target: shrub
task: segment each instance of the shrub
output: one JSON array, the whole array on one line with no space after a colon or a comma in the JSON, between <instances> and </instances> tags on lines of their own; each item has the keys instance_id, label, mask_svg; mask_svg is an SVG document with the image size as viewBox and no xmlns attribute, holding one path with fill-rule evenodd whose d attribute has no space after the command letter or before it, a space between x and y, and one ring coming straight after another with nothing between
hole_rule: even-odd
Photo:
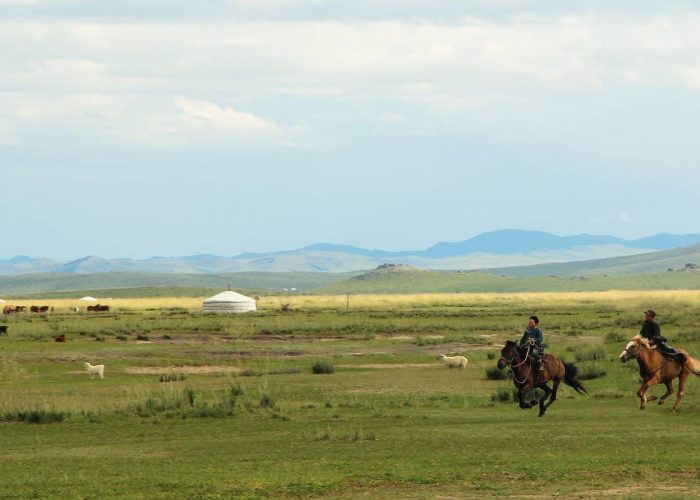
<instances>
[{"instance_id":1,"label":"shrub","mask_svg":"<svg viewBox=\"0 0 700 500\"><path fill-rule=\"evenodd\" d=\"M622 334L618 332L612 331L614 332L609 332L605 337L605 342L608 343L621 343L625 341L626 337Z\"/></svg>"},{"instance_id":2,"label":"shrub","mask_svg":"<svg viewBox=\"0 0 700 500\"><path fill-rule=\"evenodd\" d=\"M577 376L579 380L590 380L602 377L606 375L606 371L596 366L591 366L593 367L588 367L580 369Z\"/></svg>"},{"instance_id":3,"label":"shrub","mask_svg":"<svg viewBox=\"0 0 700 500\"><path fill-rule=\"evenodd\" d=\"M149 341L150 339L151 338L147 335L143 334L138 334L136 338L137 338L137 340L145 341Z\"/></svg>"},{"instance_id":4,"label":"shrub","mask_svg":"<svg viewBox=\"0 0 700 500\"><path fill-rule=\"evenodd\" d=\"M329 374L334 373L334 369L333 365L327 362L322 361L318 361L312 365L312 372L315 374Z\"/></svg>"},{"instance_id":5,"label":"shrub","mask_svg":"<svg viewBox=\"0 0 700 500\"><path fill-rule=\"evenodd\" d=\"M0 415L0 420L7 422L22 422L38 424L53 423L63 422L70 414L69 412L50 410L21 410L23 411L10 412L6 412Z\"/></svg>"},{"instance_id":6,"label":"shrub","mask_svg":"<svg viewBox=\"0 0 700 500\"><path fill-rule=\"evenodd\" d=\"M182 373L170 373L168 374L164 374L160 375L159 380L159 382L165 382L182 381L187 380L187 378L186 374Z\"/></svg>"},{"instance_id":7,"label":"shrub","mask_svg":"<svg viewBox=\"0 0 700 500\"><path fill-rule=\"evenodd\" d=\"M598 360L605 359L606 355L604 350L601 347L575 354L576 360L577 362L586 361L593 361Z\"/></svg>"},{"instance_id":8,"label":"shrub","mask_svg":"<svg viewBox=\"0 0 700 500\"><path fill-rule=\"evenodd\" d=\"M496 353L494 352L487 352L487 358L488 360L492 360L495 359Z\"/></svg>"},{"instance_id":9,"label":"shrub","mask_svg":"<svg viewBox=\"0 0 700 500\"><path fill-rule=\"evenodd\" d=\"M517 390L513 389L506 388L502 388L497 391L491 394L491 401L498 402L508 402L517 400Z\"/></svg>"},{"instance_id":10,"label":"shrub","mask_svg":"<svg viewBox=\"0 0 700 500\"><path fill-rule=\"evenodd\" d=\"M509 378L506 372L497 368L498 367L493 367L486 370L486 378L489 380L503 380Z\"/></svg>"},{"instance_id":11,"label":"shrub","mask_svg":"<svg viewBox=\"0 0 700 500\"><path fill-rule=\"evenodd\" d=\"M273 408L276 406L276 402L274 398L268 393L264 393L261 397L260 401L259 402L259 406L265 408Z\"/></svg>"}]
</instances>

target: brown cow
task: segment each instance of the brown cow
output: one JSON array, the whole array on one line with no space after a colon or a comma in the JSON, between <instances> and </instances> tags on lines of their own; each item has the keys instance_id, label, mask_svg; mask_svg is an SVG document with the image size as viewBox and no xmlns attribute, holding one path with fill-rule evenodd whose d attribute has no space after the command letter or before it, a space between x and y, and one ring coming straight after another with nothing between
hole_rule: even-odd
<instances>
[{"instance_id":1,"label":"brown cow","mask_svg":"<svg viewBox=\"0 0 700 500\"><path fill-rule=\"evenodd\" d=\"M99 308L98 310L102 312L104 312L109 311L110 307L109 305L101 305L97 307Z\"/></svg>"},{"instance_id":2,"label":"brown cow","mask_svg":"<svg viewBox=\"0 0 700 500\"><path fill-rule=\"evenodd\" d=\"M30 306L30 312L35 313L39 313L40 311L39 307L34 305Z\"/></svg>"},{"instance_id":3,"label":"brown cow","mask_svg":"<svg viewBox=\"0 0 700 500\"><path fill-rule=\"evenodd\" d=\"M27 308L26 306L16 306L16 311L14 312L18 313L25 312Z\"/></svg>"},{"instance_id":4,"label":"brown cow","mask_svg":"<svg viewBox=\"0 0 700 500\"><path fill-rule=\"evenodd\" d=\"M45 313L49 311L49 307L48 305L44 305L39 307L39 312L41 313Z\"/></svg>"},{"instance_id":5,"label":"brown cow","mask_svg":"<svg viewBox=\"0 0 700 500\"><path fill-rule=\"evenodd\" d=\"M57 342L66 342L65 334L62 334L58 336L53 339Z\"/></svg>"},{"instance_id":6,"label":"brown cow","mask_svg":"<svg viewBox=\"0 0 700 500\"><path fill-rule=\"evenodd\" d=\"M5 305L3 308L3 314L7 315L12 314L17 312L17 306L13 305Z\"/></svg>"}]
</instances>

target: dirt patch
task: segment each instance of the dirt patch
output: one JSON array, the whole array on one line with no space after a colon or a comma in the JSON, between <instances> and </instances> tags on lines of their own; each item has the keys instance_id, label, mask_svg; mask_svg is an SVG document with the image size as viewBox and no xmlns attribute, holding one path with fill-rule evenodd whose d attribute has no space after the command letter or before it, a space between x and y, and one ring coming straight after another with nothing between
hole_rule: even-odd
<instances>
[{"instance_id":1,"label":"dirt patch","mask_svg":"<svg viewBox=\"0 0 700 500\"><path fill-rule=\"evenodd\" d=\"M437 365L421 363L397 363L395 364L366 364L344 365L336 365L340 368L360 368L383 369L413 368L434 368L443 366L441 365Z\"/></svg>"},{"instance_id":2,"label":"dirt patch","mask_svg":"<svg viewBox=\"0 0 700 500\"><path fill-rule=\"evenodd\" d=\"M183 373L190 374L228 373L237 373L242 371L242 369L238 367L226 365L209 365L193 366L164 366L160 367L148 366L126 367L124 371L128 373L141 374Z\"/></svg>"}]
</instances>

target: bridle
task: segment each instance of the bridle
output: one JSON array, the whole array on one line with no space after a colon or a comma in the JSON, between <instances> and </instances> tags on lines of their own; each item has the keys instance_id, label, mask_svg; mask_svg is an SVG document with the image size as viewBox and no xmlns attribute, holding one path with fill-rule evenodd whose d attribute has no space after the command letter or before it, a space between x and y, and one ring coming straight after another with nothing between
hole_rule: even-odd
<instances>
[{"instance_id":1,"label":"bridle","mask_svg":"<svg viewBox=\"0 0 700 500\"><path fill-rule=\"evenodd\" d=\"M519 380L515 374L515 372L513 369L521 366L526 363L532 346L528 344L527 352L525 354L522 361L517 364L512 364L516 354L514 352L510 360L501 355L498 361L504 360L507 366L511 367L511 371L516 382L520 384L524 383L527 379L533 367L528 366L528 371L523 379L524 380ZM515 344L513 347L515 348Z\"/></svg>"}]
</instances>

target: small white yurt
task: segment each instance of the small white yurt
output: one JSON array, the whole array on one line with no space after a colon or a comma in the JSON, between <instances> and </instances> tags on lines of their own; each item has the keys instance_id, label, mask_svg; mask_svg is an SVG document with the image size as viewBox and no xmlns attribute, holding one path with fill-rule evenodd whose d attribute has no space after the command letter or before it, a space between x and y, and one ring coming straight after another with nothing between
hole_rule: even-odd
<instances>
[{"instance_id":1,"label":"small white yurt","mask_svg":"<svg viewBox=\"0 0 700 500\"><path fill-rule=\"evenodd\" d=\"M86 296L79 299L77 300L84 301L95 301L98 300L93 297L89 296Z\"/></svg>"},{"instance_id":2,"label":"small white yurt","mask_svg":"<svg viewBox=\"0 0 700 500\"><path fill-rule=\"evenodd\" d=\"M224 291L214 296L204 300L202 310L203 314L226 313L242 313L256 311L256 303L254 299L232 291Z\"/></svg>"}]
</instances>

